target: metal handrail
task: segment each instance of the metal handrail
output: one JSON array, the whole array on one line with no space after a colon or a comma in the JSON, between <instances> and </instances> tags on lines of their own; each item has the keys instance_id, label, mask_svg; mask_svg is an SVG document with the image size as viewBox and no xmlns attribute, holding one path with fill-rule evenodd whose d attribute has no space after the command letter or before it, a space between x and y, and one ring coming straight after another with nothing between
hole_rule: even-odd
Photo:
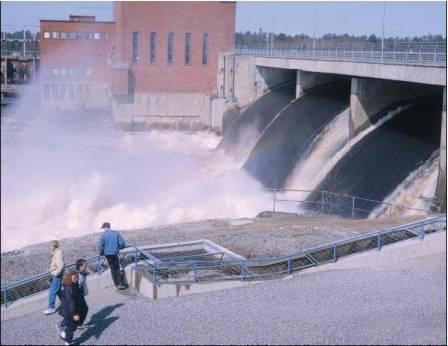
<instances>
[{"instance_id":1,"label":"metal handrail","mask_svg":"<svg viewBox=\"0 0 448 346\"><path fill-rule=\"evenodd\" d=\"M446 216L441 216L437 217L434 217L430 219L419 221L397 226L374 231L349 238L317 246L295 253L278 257L244 259L246 260L237 259L211 260L201 261L201 263L218 264L227 264L236 263L265 262L269 264L273 264L273 261L283 261L292 257L303 256L312 252L345 244L356 241L367 239L379 235L390 233L398 230L409 229L420 227L438 222L446 222ZM188 263L199 262L194 260L193 260ZM186 261L179 261L179 263L186 263ZM174 260L171 264L177 264Z\"/></svg>"},{"instance_id":2,"label":"metal handrail","mask_svg":"<svg viewBox=\"0 0 448 346\"><path fill-rule=\"evenodd\" d=\"M263 277L293 272L292 261L305 258L311 263L300 266L299 270L320 264L313 260L312 253L324 250L333 250L333 261L337 261L337 248L343 245L348 244L367 239L377 239L376 249L381 250L381 236L404 230L411 231L417 229L417 232L412 232L422 240L425 235L424 226L442 223L444 227L440 231L446 231L446 224L447 220L446 216L440 216L374 231L353 237L329 243L306 249L302 251L283 256L267 258L237 259L201 260L185 260L173 259L173 261L162 261L153 256L140 247L132 245L119 252L126 255L135 253L134 260L135 266L142 256L145 262L152 267L149 273L153 278L154 282L162 282L165 280L158 278L158 271L163 270L174 270L185 269L193 271L193 279L189 281L198 282L197 271L209 268L223 268L230 266L240 266L240 272L239 279L244 280L251 278ZM5 296L5 306L7 306L7 291L29 283L36 282L50 275L48 271L1 287L1 291ZM267 267L282 263L287 265L287 269L280 270L264 274L258 274L250 272L250 268ZM97 262L97 273L101 274L100 267L101 256L94 256L86 259L88 263ZM221 277L214 281L229 280L229 277ZM65 268L74 267L73 263Z\"/></svg>"},{"instance_id":3,"label":"metal handrail","mask_svg":"<svg viewBox=\"0 0 448 346\"><path fill-rule=\"evenodd\" d=\"M240 45L235 47L234 53L241 55L253 55L265 57L274 57L293 58L317 60L329 60L354 61L380 63L390 64L390 63L437 66L446 66L446 49L443 49L442 45L428 48L424 46L404 47L399 50L395 49L387 49L382 51L378 48L354 49L339 48L327 49L302 49L298 47L274 48L264 45Z\"/></svg>"},{"instance_id":4,"label":"metal handrail","mask_svg":"<svg viewBox=\"0 0 448 346\"><path fill-rule=\"evenodd\" d=\"M294 202L298 204L300 203L321 204L321 212L325 214L324 209L324 205L331 206L341 206L347 209L352 209L352 217L355 217L355 211L365 212L366 214L372 211L355 207L357 201L363 201L372 202L376 204L376 206L382 205L387 206L389 211L389 215L391 215L393 208L405 210L410 210L415 211L422 212L429 215L438 213L430 210L415 208L394 204L387 202L360 197L341 193L337 193L329 191L323 190L319 191L303 189L267 189L273 193L273 207L272 211L276 213L276 202ZM313 192L322 194L319 201L313 201L290 199L279 199L277 194L283 192L290 192L311 193ZM351 199L351 207L347 207L346 204L329 201L324 198L325 195L329 195Z\"/></svg>"}]
</instances>

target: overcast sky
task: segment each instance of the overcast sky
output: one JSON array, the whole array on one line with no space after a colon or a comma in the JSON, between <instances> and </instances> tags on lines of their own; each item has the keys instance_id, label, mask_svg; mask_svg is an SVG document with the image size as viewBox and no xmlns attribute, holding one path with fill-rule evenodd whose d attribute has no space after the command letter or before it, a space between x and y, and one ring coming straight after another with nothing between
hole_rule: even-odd
<instances>
[{"instance_id":1,"label":"overcast sky","mask_svg":"<svg viewBox=\"0 0 448 346\"><path fill-rule=\"evenodd\" d=\"M265 31L283 32L290 34L297 34L304 33L312 36L314 32L319 36L328 33L347 33L352 35L371 34L381 35L384 15L384 29L386 37L394 36L413 36L427 34L441 34L446 37L446 3L442 1L406 2L402 1L396 2L387 1L383 2L364 1L340 2L269 2L247 1L237 3L237 10L236 31L257 31L261 28ZM99 21L113 21L113 2L106 1L102 2L85 1L81 2L35 2L1 1L1 18L2 30L20 30L25 24L28 29L38 30L39 19L68 19L69 14L95 15Z\"/></svg>"}]
</instances>

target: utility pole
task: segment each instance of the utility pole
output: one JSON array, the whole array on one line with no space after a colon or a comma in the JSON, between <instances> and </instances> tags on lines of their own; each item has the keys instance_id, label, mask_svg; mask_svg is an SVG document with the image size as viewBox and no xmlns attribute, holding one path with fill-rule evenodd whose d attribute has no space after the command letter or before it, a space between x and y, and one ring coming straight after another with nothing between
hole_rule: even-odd
<instances>
[{"instance_id":1,"label":"utility pole","mask_svg":"<svg viewBox=\"0 0 448 346\"><path fill-rule=\"evenodd\" d=\"M381 61L383 61L384 57L384 37L385 15L385 1L383 1L383 8L382 25L382 37L381 54Z\"/></svg>"},{"instance_id":2,"label":"utility pole","mask_svg":"<svg viewBox=\"0 0 448 346\"><path fill-rule=\"evenodd\" d=\"M23 55L25 58L26 54L26 40L25 29L25 25L23 28Z\"/></svg>"},{"instance_id":3,"label":"utility pole","mask_svg":"<svg viewBox=\"0 0 448 346\"><path fill-rule=\"evenodd\" d=\"M316 4L314 1L313 6L313 40L313 57L315 57L316 43Z\"/></svg>"}]
</instances>

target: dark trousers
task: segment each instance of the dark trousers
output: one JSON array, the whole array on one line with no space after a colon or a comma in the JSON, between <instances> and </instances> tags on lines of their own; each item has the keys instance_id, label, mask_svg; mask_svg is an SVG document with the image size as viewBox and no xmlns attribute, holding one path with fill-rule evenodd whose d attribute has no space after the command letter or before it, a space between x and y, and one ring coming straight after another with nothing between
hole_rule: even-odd
<instances>
[{"instance_id":1,"label":"dark trousers","mask_svg":"<svg viewBox=\"0 0 448 346\"><path fill-rule=\"evenodd\" d=\"M119 262L118 255L107 255L105 256L109 265L113 281L115 285L115 286L124 285L123 279L121 274L120 271L120 267Z\"/></svg>"},{"instance_id":2,"label":"dark trousers","mask_svg":"<svg viewBox=\"0 0 448 346\"><path fill-rule=\"evenodd\" d=\"M76 331L77 327L77 326L73 320L74 319L64 319L63 324L64 329L66 337L65 340L69 342L71 342L73 339L74 332Z\"/></svg>"}]
</instances>

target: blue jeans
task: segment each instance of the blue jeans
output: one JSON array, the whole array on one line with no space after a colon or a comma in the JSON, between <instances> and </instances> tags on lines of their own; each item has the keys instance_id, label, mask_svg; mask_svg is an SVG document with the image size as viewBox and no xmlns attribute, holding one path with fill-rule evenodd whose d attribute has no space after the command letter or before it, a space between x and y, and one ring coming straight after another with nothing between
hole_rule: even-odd
<instances>
[{"instance_id":1,"label":"blue jeans","mask_svg":"<svg viewBox=\"0 0 448 346\"><path fill-rule=\"evenodd\" d=\"M48 308L50 308L55 309L56 295L61 299L61 277L57 277L53 276L52 277L49 290L48 304Z\"/></svg>"}]
</instances>

